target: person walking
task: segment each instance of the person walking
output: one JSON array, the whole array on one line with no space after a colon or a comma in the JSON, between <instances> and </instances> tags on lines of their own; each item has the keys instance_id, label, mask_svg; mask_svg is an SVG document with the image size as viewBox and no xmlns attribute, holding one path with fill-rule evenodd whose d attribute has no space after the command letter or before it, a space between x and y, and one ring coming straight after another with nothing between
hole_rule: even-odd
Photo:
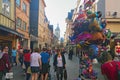
<instances>
[{"instance_id":1,"label":"person walking","mask_svg":"<svg viewBox=\"0 0 120 80\"><path fill-rule=\"evenodd\" d=\"M120 70L120 62L118 61L113 61L112 59L112 55L111 57L110 53L106 53L104 56L104 61L105 61L101 66L101 71L105 79L106 80L119 80L118 77L118 73L117 75L118 71L117 73L118 69L117 71L117 65Z\"/></svg>"},{"instance_id":2,"label":"person walking","mask_svg":"<svg viewBox=\"0 0 120 80\"><path fill-rule=\"evenodd\" d=\"M12 52L12 67L15 63L16 67L17 65L16 59L17 51L15 48L16 47L13 47Z\"/></svg>"},{"instance_id":3,"label":"person walking","mask_svg":"<svg viewBox=\"0 0 120 80\"><path fill-rule=\"evenodd\" d=\"M22 67L23 65L23 48L21 48L18 50L19 54L19 61Z\"/></svg>"},{"instance_id":4,"label":"person walking","mask_svg":"<svg viewBox=\"0 0 120 80\"><path fill-rule=\"evenodd\" d=\"M26 74L27 74L28 67L30 67L30 59L31 53L30 55L30 50L26 49L24 49L23 53L24 53L23 57L24 57L25 71ZM29 80L29 76L26 75L26 76L26 80Z\"/></svg>"},{"instance_id":5,"label":"person walking","mask_svg":"<svg viewBox=\"0 0 120 80\"><path fill-rule=\"evenodd\" d=\"M73 49L70 49L69 54L69 59L72 60L73 53Z\"/></svg>"},{"instance_id":6,"label":"person walking","mask_svg":"<svg viewBox=\"0 0 120 80\"><path fill-rule=\"evenodd\" d=\"M42 80L47 80L48 78L49 66L50 58L50 54L46 52L48 50L45 48L43 48L43 53L42 51L40 55L41 55L42 64L41 77Z\"/></svg>"},{"instance_id":7,"label":"person walking","mask_svg":"<svg viewBox=\"0 0 120 80\"><path fill-rule=\"evenodd\" d=\"M37 80L38 78L38 73L42 67L41 68L42 64L41 59L41 55L39 53L39 48L35 48L33 53L31 55L30 59L30 63L32 75L32 79L30 80Z\"/></svg>"},{"instance_id":8,"label":"person walking","mask_svg":"<svg viewBox=\"0 0 120 80\"><path fill-rule=\"evenodd\" d=\"M57 80L63 80L63 69L65 69L66 65L66 61L64 55L61 54L60 49L59 50L58 48L57 53L55 56L53 64L56 70Z\"/></svg>"},{"instance_id":9,"label":"person walking","mask_svg":"<svg viewBox=\"0 0 120 80\"><path fill-rule=\"evenodd\" d=\"M10 58L10 56L8 54L9 49L8 46L4 46L2 49L2 53L0 55L0 80L2 80L3 75L6 75L6 73L11 71ZM9 80L11 79L7 79L5 80Z\"/></svg>"}]
</instances>

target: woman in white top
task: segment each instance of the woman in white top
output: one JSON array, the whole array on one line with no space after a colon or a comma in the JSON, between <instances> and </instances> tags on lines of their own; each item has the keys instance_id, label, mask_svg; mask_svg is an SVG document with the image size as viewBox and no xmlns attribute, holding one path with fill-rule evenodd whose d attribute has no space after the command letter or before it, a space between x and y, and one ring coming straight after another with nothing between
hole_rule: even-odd
<instances>
[{"instance_id":1,"label":"woman in white top","mask_svg":"<svg viewBox=\"0 0 120 80\"><path fill-rule=\"evenodd\" d=\"M56 70L57 80L63 80L63 68L64 70L66 66L66 62L64 54L61 54L61 52L58 48L57 53L56 55L55 55L53 64ZM59 76L60 76L60 77L59 78Z\"/></svg>"},{"instance_id":2,"label":"woman in white top","mask_svg":"<svg viewBox=\"0 0 120 80\"><path fill-rule=\"evenodd\" d=\"M30 63L32 75L32 80L37 80L38 76L38 72L40 71L42 63L41 65L41 57L39 53L39 48L35 48L37 49L34 49L34 51L31 55L31 62Z\"/></svg>"}]
</instances>

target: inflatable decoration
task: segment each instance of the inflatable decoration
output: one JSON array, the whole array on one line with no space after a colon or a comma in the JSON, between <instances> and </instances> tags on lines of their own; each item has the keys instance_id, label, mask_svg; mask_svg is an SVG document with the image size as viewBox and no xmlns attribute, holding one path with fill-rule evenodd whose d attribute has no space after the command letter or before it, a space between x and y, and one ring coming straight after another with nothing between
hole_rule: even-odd
<instances>
[{"instance_id":1,"label":"inflatable decoration","mask_svg":"<svg viewBox=\"0 0 120 80\"><path fill-rule=\"evenodd\" d=\"M82 73L85 78L88 79L96 80L97 74L98 74L94 69L93 71L93 67L94 66L90 65L89 66L87 69L83 70L83 72Z\"/></svg>"},{"instance_id":2,"label":"inflatable decoration","mask_svg":"<svg viewBox=\"0 0 120 80\"><path fill-rule=\"evenodd\" d=\"M111 38L111 34L112 34L110 30L108 29L106 29L106 35L107 39L110 39Z\"/></svg>"},{"instance_id":3,"label":"inflatable decoration","mask_svg":"<svg viewBox=\"0 0 120 80\"><path fill-rule=\"evenodd\" d=\"M87 32L82 32L84 33L80 33L77 37L77 41L81 42L79 41L85 41L90 39L91 37L92 39L92 35L91 34Z\"/></svg>"},{"instance_id":4,"label":"inflatable decoration","mask_svg":"<svg viewBox=\"0 0 120 80\"><path fill-rule=\"evenodd\" d=\"M72 41L74 41L75 40L77 36L75 35L74 35L70 37L69 35L69 39Z\"/></svg>"},{"instance_id":5,"label":"inflatable decoration","mask_svg":"<svg viewBox=\"0 0 120 80\"><path fill-rule=\"evenodd\" d=\"M105 20L104 20L100 22L100 27L103 29L105 29L107 25L107 21Z\"/></svg>"},{"instance_id":6,"label":"inflatable decoration","mask_svg":"<svg viewBox=\"0 0 120 80\"><path fill-rule=\"evenodd\" d=\"M102 15L101 11L100 11L93 13L91 11L91 15L90 12L86 12L88 13L87 16L88 14L88 19L95 18L100 18Z\"/></svg>"},{"instance_id":7,"label":"inflatable decoration","mask_svg":"<svg viewBox=\"0 0 120 80\"><path fill-rule=\"evenodd\" d=\"M91 53L88 54L91 60L92 60L98 56L98 50L99 50L97 46L98 45L93 45L95 44L89 46L89 52Z\"/></svg>"},{"instance_id":8,"label":"inflatable decoration","mask_svg":"<svg viewBox=\"0 0 120 80\"><path fill-rule=\"evenodd\" d=\"M95 0L93 3L93 5L98 3L99 1L100 0Z\"/></svg>"},{"instance_id":9,"label":"inflatable decoration","mask_svg":"<svg viewBox=\"0 0 120 80\"><path fill-rule=\"evenodd\" d=\"M97 20L95 18L90 24L88 28L89 28L90 32L96 32L101 31L100 26Z\"/></svg>"},{"instance_id":10,"label":"inflatable decoration","mask_svg":"<svg viewBox=\"0 0 120 80\"><path fill-rule=\"evenodd\" d=\"M77 46L80 50L82 48L80 44L77 44Z\"/></svg>"},{"instance_id":11,"label":"inflatable decoration","mask_svg":"<svg viewBox=\"0 0 120 80\"><path fill-rule=\"evenodd\" d=\"M90 0L86 3L85 3L84 7L86 8L84 9L90 8L92 6L93 2Z\"/></svg>"},{"instance_id":12,"label":"inflatable decoration","mask_svg":"<svg viewBox=\"0 0 120 80\"><path fill-rule=\"evenodd\" d=\"M89 27L88 27L91 32L96 32L101 31L101 28L99 19L102 15L103 14L99 11L91 14L88 14L88 19L90 19L90 23Z\"/></svg>"},{"instance_id":13,"label":"inflatable decoration","mask_svg":"<svg viewBox=\"0 0 120 80\"><path fill-rule=\"evenodd\" d=\"M84 22L82 22L82 24L78 24L76 23L76 25L72 29L73 30L75 35L77 35L83 32L89 32L88 26L89 26L89 24L90 24L88 20L85 20ZM76 25L77 25L77 26Z\"/></svg>"},{"instance_id":14,"label":"inflatable decoration","mask_svg":"<svg viewBox=\"0 0 120 80\"><path fill-rule=\"evenodd\" d=\"M77 19L77 22L81 23L88 18L87 17L87 16L85 12L81 12L81 15L80 13L76 19Z\"/></svg>"},{"instance_id":15,"label":"inflatable decoration","mask_svg":"<svg viewBox=\"0 0 120 80\"><path fill-rule=\"evenodd\" d=\"M95 44L99 44L103 43L103 42L106 38L104 34L101 32L94 32L96 33L92 33L92 37L89 41L91 42L89 43Z\"/></svg>"}]
</instances>

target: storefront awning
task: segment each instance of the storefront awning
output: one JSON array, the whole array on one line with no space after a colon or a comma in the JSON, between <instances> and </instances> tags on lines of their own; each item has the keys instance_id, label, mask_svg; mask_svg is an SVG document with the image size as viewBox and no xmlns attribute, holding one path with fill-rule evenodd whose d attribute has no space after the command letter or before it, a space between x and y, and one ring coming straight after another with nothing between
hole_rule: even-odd
<instances>
[{"instance_id":1,"label":"storefront awning","mask_svg":"<svg viewBox=\"0 0 120 80\"><path fill-rule=\"evenodd\" d=\"M1 25L0 26L0 30L2 30L16 35L20 37L24 37L25 36L21 34L16 31L9 28L5 27Z\"/></svg>"}]
</instances>

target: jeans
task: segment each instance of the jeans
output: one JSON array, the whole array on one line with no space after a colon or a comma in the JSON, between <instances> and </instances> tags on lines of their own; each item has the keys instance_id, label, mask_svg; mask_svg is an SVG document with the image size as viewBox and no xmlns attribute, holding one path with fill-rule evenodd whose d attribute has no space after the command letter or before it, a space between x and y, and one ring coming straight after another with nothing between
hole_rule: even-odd
<instances>
[{"instance_id":1,"label":"jeans","mask_svg":"<svg viewBox=\"0 0 120 80\"><path fill-rule=\"evenodd\" d=\"M14 65L14 62L17 66L16 57L17 56L12 56L12 62Z\"/></svg>"},{"instance_id":2,"label":"jeans","mask_svg":"<svg viewBox=\"0 0 120 80\"><path fill-rule=\"evenodd\" d=\"M23 56L20 56L19 59L20 64L21 62L21 67L23 64Z\"/></svg>"},{"instance_id":3,"label":"jeans","mask_svg":"<svg viewBox=\"0 0 120 80\"><path fill-rule=\"evenodd\" d=\"M30 62L28 62L24 61L25 67L25 73L30 65Z\"/></svg>"},{"instance_id":4,"label":"jeans","mask_svg":"<svg viewBox=\"0 0 120 80\"><path fill-rule=\"evenodd\" d=\"M62 80L63 78L63 67L57 67L56 71L57 79L58 80Z\"/></svg>"}]
</instances>

